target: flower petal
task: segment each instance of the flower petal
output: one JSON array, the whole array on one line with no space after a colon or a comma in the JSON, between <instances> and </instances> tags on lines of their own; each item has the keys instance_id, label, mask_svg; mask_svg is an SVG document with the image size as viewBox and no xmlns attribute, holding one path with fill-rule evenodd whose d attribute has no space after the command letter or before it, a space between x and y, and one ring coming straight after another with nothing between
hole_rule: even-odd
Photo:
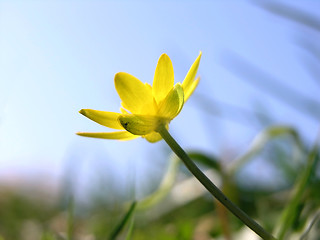
<instances>
[{"instance_id":1,"label":"flower petal","mask_svg":"<svg viewBox=\"0 0 320 240\"><path fill-rule=\"evenodd\" d=\"M78 132L77 135L88 137L97 138L108 139L129 140L134 139L138 137L137 135L134 135L130 133L127 131L118 131L116 132Z\"/></svg>"},{"instance_id":2,"label":"flower petal","mask_svg":"<svg viewBox=\"0 0 320 240\"><path fill-rule=\"evenodd\" d=\"M193 81L189 88L188 87L187 91L184 91L185 100L184 101L186 102L192 94L196 88L200 80L200 77L199 77L194 81Z\"/></svg>"},{"instance_id":3,"label":"flower petal","mask_svg":"<svg viewBox=\"0 0 320 240\"><path fill-rule=\"evenodd\" d=\"M145 138L148 141L152 143L154 143L161 140L162 138L162 136L157 132L152 132L150 133L141 137ZM168 131L169 128L169 124L166 124L165 126Z\"/></svg>"},{"instance_id":4,"label":"flower petal","mask_svg":"<svg viewBox=\"0 0 320 240\"><path fill-rule=\"evenodd\" d=\"M174 83L174 72L171 60L170 59L166 54L162 54L159 59L156 68L153 82L152 93L157 103L159 103L166 97L169 92L173 87Z\"/></svg>"},{"instance_id":5,"label":"flower petal","mask_svg":"<svg viewBox=\"0 0 320 240\"><path fill-rule=\"evenodd\" d=\"M153 131L157 128L159 124L159 120L157 117L153 116L133 115L120 115L119 120L124 129L125 129L129 132L135 135L145 135L152 132Z\"/></svg>"},{"instance_id":6,"label":"flower petal","mask_svg":"<svg viewBox=\"0 0 320 240\"><path fill-rule=\"evenodd\" d=\"M115 86L118 93L122 101L125 108L135 114L154 112L153 104L153 100L151 88L144 84L138 79L128 73L120 72L115 75Z\"/></svg>"},{"instance_id":7,"label":"flower petal","mask_svg":"<svg viewBox=\"0 0 320 240\"><path fill-rule=\"evenodd\" d=\"M144 138L148 141L152 143L154 143L160 141L162 139L161 135L157 132L152 132L146 135L142 136Z\"/></svg>"},{"instance_id":8,"label":"flower petal","mask_svg":"<svg viewBox=\"0 0 320 240\"><path fill-rule=\"evenodd\" d=\"M109 112L96 110L88 109L82 109L78 112L85 116L94 121L104 126L115 129L123 129L122 125L119 123L118 119L121 114L113 112Z\"/></svg>"},{"instance_id":9,"label":"flower petal","mask_svg":"<svg viewBox=\"0 0 320 240\"><path fill-rule=\"evenodd\" d=\"M177 83L173 89L172 89L159 107L158 116L164 118L170 119L171 120L178 115L182 108L184 103L184 92L180 83Z\"/></svg>"},{"instance_id":10,"label":"flower petal","mask_svg":"<svg viewBox=\"0 0 320 240\"><path fill-rule=\"evenodd\" d=\"M120 107L120 110L121 114L130 114L124 107ZM122 103L121 103L122 105L124 104ZM118 120L118 119L117 118L117 120ZM121 124L120 123L120 125L121 125Z\"/></svg>"},{"instance_id":11,"label":"flower petal","mask_svg":"<svg viewBox=\"0 0 320 240\"><path fill-rule=\"evenodd\" d=\"M203 52L200 52L197 58L192 65L189 70L182 84L183 90L184 88L185 93L189 92L189 88L191 88L197 72L199 65L202 53Z\"/></svg>"}]
</instances>

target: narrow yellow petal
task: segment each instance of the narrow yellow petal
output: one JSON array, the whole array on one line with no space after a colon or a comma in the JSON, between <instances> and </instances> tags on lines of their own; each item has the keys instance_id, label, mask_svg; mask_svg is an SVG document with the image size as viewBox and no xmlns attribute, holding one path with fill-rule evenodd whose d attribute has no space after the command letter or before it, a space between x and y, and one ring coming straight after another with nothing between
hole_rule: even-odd
<instances>
[{"instance_id":1,"label":"narrow yellow petal","mask_svg":"<svg viewBox=\"0 0 320 240\"><path fill-rule=\"evenodd\" d=\"M89 109L82 109L78 112L85 116L94 121L104 126L115 129L123 129L122 125L119 123L118 119L120 115L119 113L102 111Z\"/></svg>"},{"instance_id":2,"label":"narrow yellow petal","mask_svg":"<svg viewBox=\"0 0 320 240\"><path fill-rule=\"evenodd\" d=\"M78 132L77 135L88 137L97 138L108 139L129 140L134 139L138 137L137 135L134 135L126 131L119 131L115 132Z\"/></svg>"},{"instance_id":3,"label":"narrow yellow petal","mask_svg":"<svg viewBox=\"0 0 320 240\"><path fill-rule=\"evenodd\" d=\"M148 141L152 143L158 142L158 141L162 139L161 135L159 133L155 132L152 132L146 135L142 136L144 138Z\"/></svg>"},{"instance_id":4,"label":"narrow yellow petal","mask_svg":"<svg viewBox=\"0 0 320 240\"><path fill-rule=\"evenodd\" d=\"M136 78L128 73L120 72L115 75L115 86L118 93L122 101L125 108L131 112L136 114L154 112L153 105L153 101L152 92L151 88L146 85Z\"/></svg>"},{"instance_id":5,"label":"narrow yellow petal","mask_svg":"<svg viewBox=\"0 0 320 240\"><path fill-rule=\"evenodd\" d=\"M166 97L169 92L173 87L174 83L174 72L171 60L170 59L166 54L162 54L159 59L156 68L153 82L152 93L157 103L159 103Z\"/></svg>"},{"instance_id":6,"label":"narrow yellow petal","mask_svg":"<svg viewBox=\"0 0 320 240\"><path fill-rule=\"evenodd\" d=\"M148 83L144 83L147 87L148 89L152 91L152 86Z\"/></svg>"},{"instance_id":7,"label":"narrow yellow petal","mask_svg":"<svg viewBox=\"0 0 320 240\"><path fill-rule=\"evenodd\" d=\"M187 91L184 91L185 100L184 101L186 102L192 94L196 88L200 80L200 77L199 77L194 81L193 81L189 88L188 87Z\"/></svg>"},{"instance_id":8,"label":"narrow yellow petal","mask_svg":"<svg viewBox=\"0 0 320 240\"><path fill-rule=\"evenodd\" d=\"M180 83L177 83L173 89L172 89L159 107L158 114L158 116L163 118L167 118L171 120L178 115L182 108L184 103L184 92Z\"/></svg>"},{"instance_id":9,"label":"narrow yellow petal","mask_svg":"<svg viewBox=\"0 0 320 240\"><path fill-rule=\"evenodd\" d=\"M162 139L161 135L157 132L152 132L150 133L141 137L145 138L148 141L152 143L154 143L161 140ZM165 126L168 131L169 128L169 124L166 124Z\"/></svg>"},{"instance_id":10,"label":"narrow yellow petal","mask_svg":"<svg viewBox=\"0 0 320 240\"><path fill-rule=\"evenodd\" d=\"M120 107L121 114L130 114L124 107ZM123 106L123 103L122 104Z\"/></svg>"},{"instance_id":11,"label":"narrow yellow petal","mask_svg":"<svg viewBox=\"0 0 320 240\"><path fill-rule=\"evenodd\" d=\"M159 123L159 119L157 117L153 116L133 115L120 115L119 120L124 129L125 129L129 132L136 135L145 135L152 132L153 131L157 128Z\"/></svg>"},{"instance_id":12,"label":"narrow yellow petal","mask_svg":"<svg viewBox=\"0 0 320 240\"><path fill-rule=\"evenodd\" d=\"M192 84L195 78L199 65L202 53L201 51L198 56L190 68L182 84L182 86L185 92L189 92L189 88L192 87Z\"/></svg>"}]
</instances>

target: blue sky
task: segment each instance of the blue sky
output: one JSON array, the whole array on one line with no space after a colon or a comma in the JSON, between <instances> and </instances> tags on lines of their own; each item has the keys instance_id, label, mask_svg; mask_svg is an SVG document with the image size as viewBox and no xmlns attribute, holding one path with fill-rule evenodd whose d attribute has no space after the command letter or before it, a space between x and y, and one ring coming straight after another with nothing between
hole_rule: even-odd
<instances>
[{"instance_id":1,"label":"blue sky","mask_svg":"<svg viewBox=\"0 0 320 240\"><path fill-rule=\"evenodd\" d=\"M176 82L181 81L201 49L203 55L199 70L201 81L196 93L185 106L182 112L170 125L170 131L186 149L196 149L220 155L229 148L241 152L261 129L221 118L208 116L199 105L198 96L204 96L251 110L260 106L273 116L273 123L294 125L306 140L312 142L318 129L318 122L241 80L222 64L226 53L234 52L276 77L300 93L317 100L319 86L305 68L302 60L311 58L297 43L296 39L314 39L319 36L319 32L270 13L249 2L242 1L56 1L0 1L0 171L2 178L11 177L23 178L43 175L57 177L61 176L70 162L77 168L84 169L101 162L107 171L115 171L121 177L126 177L134 169L142 179L164 167L169 151L163 142L151 144L142 139L128 142L123 142L84 138L74 135L78 131L105 131L104 127L96 124L77 113L82 107L110 111L119 111L120 101L113 84L114 74L121 71L127 72L151 84L158 57L163 53L167 53L173 62ZM294 1L295 6L319 17L320 1Z\"/></svg>"}]
</instances>

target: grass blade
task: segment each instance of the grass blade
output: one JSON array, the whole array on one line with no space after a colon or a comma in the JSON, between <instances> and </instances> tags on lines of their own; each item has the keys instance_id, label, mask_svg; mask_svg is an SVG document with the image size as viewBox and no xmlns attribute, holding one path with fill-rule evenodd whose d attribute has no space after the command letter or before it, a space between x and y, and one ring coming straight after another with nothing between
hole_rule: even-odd
<instances>
[{"instance_id":1,"label":"grass blade","mask_svg":"<svg viewBox=\"0 0 320 240\"><path fill-rule=\"evenodd\" d=\"M116 239L116 238L120 233L128 221L129 221L135 210L137 203L135 200L131 205L124 217L123 217L114 230L110 235L109 239L112 240Z\"/></svg>"}]
</instances>

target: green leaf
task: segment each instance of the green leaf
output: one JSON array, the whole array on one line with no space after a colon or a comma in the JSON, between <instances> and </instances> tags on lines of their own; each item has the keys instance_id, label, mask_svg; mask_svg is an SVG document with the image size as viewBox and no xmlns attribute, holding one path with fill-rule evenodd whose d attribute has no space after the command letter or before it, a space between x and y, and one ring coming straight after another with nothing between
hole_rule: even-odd
<instances>
[{"instance_id":1,"label":"green leaf","mask_svg":"<svg viewBox=\"0 0 320 240\"><path fill-rule=\"evenodd\" d=\"M318 142L316 142L307 157L307 163L305 167L302 171L293 189L292 198L284 210L280 221L279 232L279 240L283 240L288 233L290 229L292 229L295 222L298 218L300 213L299 208L300 205L303 204L302 200L305 192L308 188L307 185L314 172L315 168L314 164L318 154L319 149Z\"/></svg>"},{"instance_id":2,"label":"green leaf","mask_svg":"<svg viewBox=\"0 0 320 240\"><path fill-rule=\"evenodd\" d=\"M206 154L199 152L188 152L189 157L195 161L202 164L214 169L220 172L221 171L221 167L219 161L216 157L212 156L210 156Z\"/></svg>"},{"instance_id":3,"label":"green leaf","mask_svg":"<svg viewBox=\"0 0 320 240\"><path fill-rule=\"evenodd\" d=\"M109 239L112 240L116 239L116 238L120 233L126 224L130 219L134 212L136 208L137 202L135 201L133 201L130 207L125 215L117 225L115 229L111 232Z\"/></svg>"},{"instance_id":4,"label":"green leaf","mask_svg":"<svg viewBox=\"0 0 320 240\"><path fill-rule=\"evenodd\" d=\"M234 161L234 162L229 169L230 175L234 175L237 170L239 169L245 164L259 153L261 152L268 142L276 138L286 135L291 136L294 142L298 149L302 152L304 152L304 148L299 136L297 132L293 128L286 126L273 126L267 128L261 132L261 133L256 136L250 145L249 149L242 155Z\"/></svg>"},{"instance_id":5,"label":"green leaf","mask_svg":"<svg viewBox=\"0 0 320 240\"><path fill-rule=\"evenodd\" d=\"M132 218L130 222L129 228L127 233L126 240L130 240L131 239L134 225L134 218Z\"/></svg>"}]
</instances>

